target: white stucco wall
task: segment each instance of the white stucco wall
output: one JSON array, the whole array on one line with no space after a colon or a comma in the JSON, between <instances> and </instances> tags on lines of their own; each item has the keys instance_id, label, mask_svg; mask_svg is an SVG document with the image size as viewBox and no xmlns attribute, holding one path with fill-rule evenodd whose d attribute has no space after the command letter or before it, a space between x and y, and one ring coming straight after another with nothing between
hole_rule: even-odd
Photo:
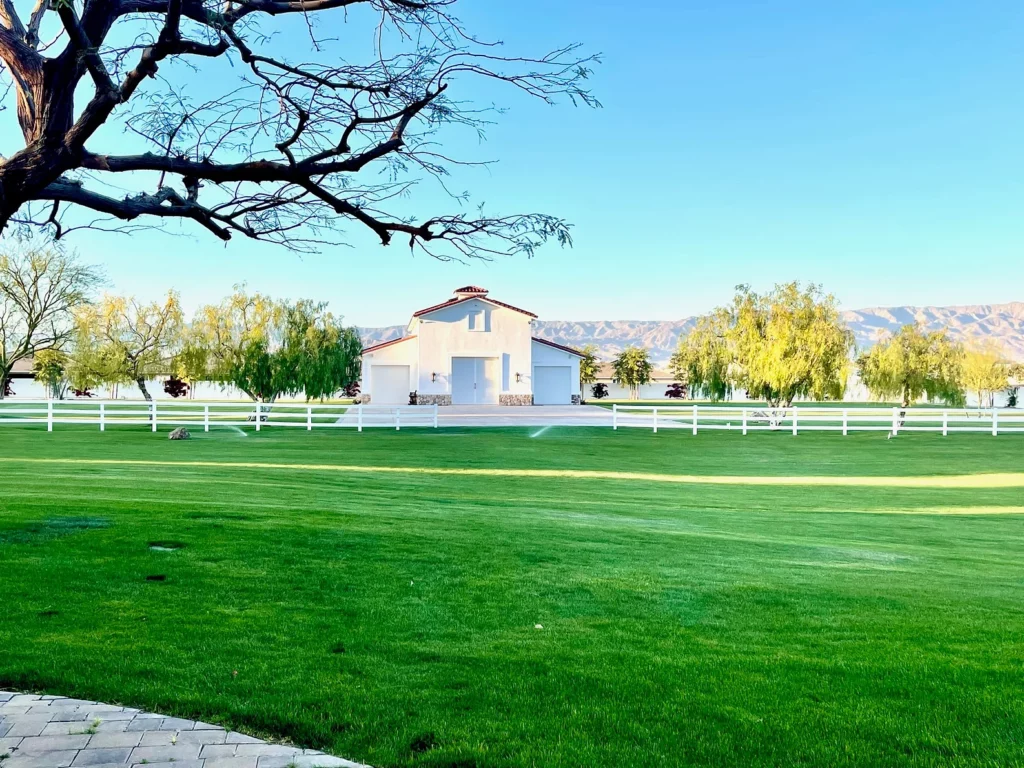
<instances>
[{"instance_id":1,"label":"white stucco wall","mask_svg":"<svg viewBox=\"0 0 1024 768\"><path fill-rule=\"evenodd\" d=\"M531 346L532 342L532 317L476 298L431 313L415 320L410 326L410 333L416 333L418 342L418 370L415 375L416 389L421 395L451 394L452 357L498 358L500 375L499 392L503 394L530 394L532 390ZM469 330L469 317L477 312L484 329L480 331ZM521 380L516 382L517 372Z\"/></svg>"},{"instance_id":2,"label":"white stucco wall","mask_svg":"<svg viewBox=\"0 0 1024 768\"><path fill-rule=\"evenodd\" d=\"M639 400L656 400L660 399L671 400L664 395L674 381L665 379L654 381L639 388ZM596 383L604 383L608 388L608 395L606 399L615 400L628 400L631 396L629 388L622 386L607 378L599 378ZM585 399L593 399L592 391L593 383L586 386Z\"/></svg>"},{"instance_id":3,"label":"white stucco wall","mask_svg":"<svg viewBox=\"0 0 1024 768\"><path fill-rule=\"evenodd\" d=\"M230 386L224 387L214 382L198 382L193 387L190 395L177 400L189 399L199 401L250 401L249 396ZM31 379L18 378L13 380L12 385L16 399L47 400L49 393L44 385ZM147 389L154 400L175 400L164 392L166 376L147 380ZM142 395L137 385L133 383L118 385L114 399L123 400L143 400ZM91 390L95 399L109 399L112 393L109 386L100 386ZM302 394L284 399L304 400ZM69 391L67 399L74 399L73 394Z\"/></svg>"}]
</instances>

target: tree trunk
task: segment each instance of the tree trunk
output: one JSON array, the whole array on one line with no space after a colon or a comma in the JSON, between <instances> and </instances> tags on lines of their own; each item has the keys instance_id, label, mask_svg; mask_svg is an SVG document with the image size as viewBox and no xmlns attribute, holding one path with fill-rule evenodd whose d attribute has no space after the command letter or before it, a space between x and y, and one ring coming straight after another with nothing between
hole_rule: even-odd
<instances>
[{"instance_id":1,"label":"tree trunk","mask_svg":"<svg viewBox=\"0 0 1024 768\"><path fill-rule=\"evenodd\" d=\"M143 377L136 378L136 382L146 401L152 401L152 397L148 391L146 387L145 380Z\"/></svg>"}]
</instances>

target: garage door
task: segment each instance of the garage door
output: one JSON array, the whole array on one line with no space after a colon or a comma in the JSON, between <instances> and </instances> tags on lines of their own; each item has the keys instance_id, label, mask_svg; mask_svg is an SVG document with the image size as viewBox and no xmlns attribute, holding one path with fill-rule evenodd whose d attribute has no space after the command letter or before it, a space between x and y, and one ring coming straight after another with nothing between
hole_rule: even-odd
<instances>
[{"instance_id":1,"label":"garage door","mask_svg":"<svg viewBox=\"0 0 1024 768\"><path fill-rule=\"evenodd\" d=\"M534 404L539 405L565 405L571 403L571 366L535 366L534 371Z\"/></svg>"},{"instance_id":2,"label":"garage door","mask_svg":"<svg viewBox=\"0 0 1024 768\"><path fill-rule=\"evenodd\" d=\"M405 405L409 404L410 388L410 365L373 365L371 371L371 404L394 405Z\"/></svg>"}]
</instances>

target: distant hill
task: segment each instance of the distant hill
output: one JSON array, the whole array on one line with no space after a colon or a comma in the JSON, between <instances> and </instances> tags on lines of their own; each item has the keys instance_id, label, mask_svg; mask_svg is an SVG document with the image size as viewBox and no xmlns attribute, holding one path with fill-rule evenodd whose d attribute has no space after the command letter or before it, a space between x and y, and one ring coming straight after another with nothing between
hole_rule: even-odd
<instances>
[{"instance_id":1,"label":"distant hill","mask_svg":"<svg viewBox=\"0 0 1024 768\"><path fill-rule=\"evenodd\" d=\"M1024 301L1005 304L940 307L882 307L843 312L843 317L853 331L859 348L871 347L881 333L894 331L905 324L918 322L931 330L947 328L956 339L994 339L1015 359L1024 361ZM666 362L676 347L679 337L693 327L696 317L675 321L537 321L535 334L544 339L575 347L590 343L598 346L600 358L609 359L631 343L648 348L654 361ZM402 337L405 325L359 329L365 346Z\"/></svg>"}]
</instances>

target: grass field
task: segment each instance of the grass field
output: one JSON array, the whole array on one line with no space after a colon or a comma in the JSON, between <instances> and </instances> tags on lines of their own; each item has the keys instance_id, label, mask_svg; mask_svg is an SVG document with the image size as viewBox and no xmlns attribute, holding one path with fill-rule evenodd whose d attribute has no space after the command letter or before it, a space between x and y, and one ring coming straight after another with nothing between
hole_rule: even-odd
<instances>
[{"instance_id":1,"label":"grass field","mask_svg":"<svg viewBox=\"0 0 1024 768\"><path fill-rule=\"evenodd\" d=\"M987 766L1024 765L1024 437L859 434L854 436L620 431L554 428L533 439L528 429L314 432L269 429L246 437L220 429L181 444L141 430L65 426L59 434L7 425L0 432L0 686L112 701L228 724L262 736L283 738L379 766Z\"/></svg>"}]
</instances>

